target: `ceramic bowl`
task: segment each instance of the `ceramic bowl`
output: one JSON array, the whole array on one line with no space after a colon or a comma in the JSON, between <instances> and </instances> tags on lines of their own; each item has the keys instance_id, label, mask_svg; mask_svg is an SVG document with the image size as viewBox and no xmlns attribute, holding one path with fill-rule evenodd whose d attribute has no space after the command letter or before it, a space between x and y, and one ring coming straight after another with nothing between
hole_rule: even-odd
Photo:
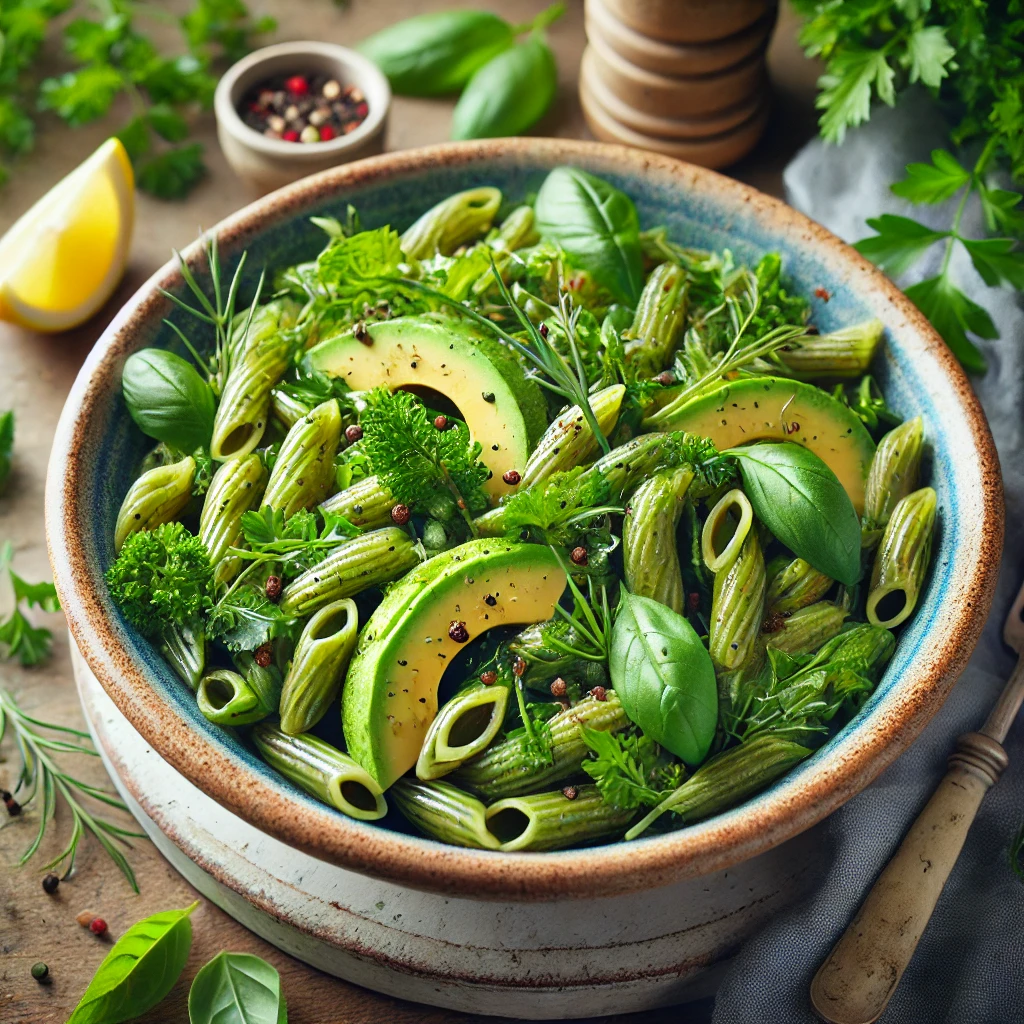
<instances>
[{"instance_id":1,"label":"ceramic bowl","mask_svg":"<svg viewBox=\"0 0 1024 1024\"><path fill-rule=\"evenodd\" d=\"M372 62L353 50L331 43L311 41L276 44L256 50L231 66L219 81L214 100L219 143L229 164L235 172L255 193L260 195L324 169L382 152L391 102L391 91L386 78ZM354 131L326 142L303 144L266 137L245 124L237 112L238 103L253 86L282 74L322 74L329 75L345 85L356 85L363 91L369 109L367 117Z\"/></svg>"},{"instance_id":2,"label":"ceramic bowl","mask_svg":"<svg viewBox=\"0 0 1024 1024\"><path fill-rule=\"evenodd\" d=\"M181 272L169 261L122 308L86 359L60 418L49 467L46 500L47 536L56 586L77 648L118 710L157 754L183 778L272 840L369 877L469 901L571 901L637 893L735 867L808 829L863 788L910 744L942 703L972 651L989 609L1001 551L1003 515L999 466L986 421L964 373L924 317L879 271L832 235L779 201L704 169L625 147L563 140L508 139L451 144L383 156L332 169L251 204L213 228L227 274L248 249L241 301L248 301L260 269L310 258L324 238L308 216L341 215L352 202L368 227L391 223L401 231L429 206L457 190L488 183L517 198L535 191L550 168L571 163L603 176L634 198L643 226L663 224L681 244L731 249L740 260L753 261L766 250L778 250L800 294L813 295L813 321L825 330L876 316L886 325L886 345L873 370L893 407L906 416L923 415L929 444L929 481L938 493L940 511L932 574L883 679L861 711L814 755L766 791L738 807L690 827L633 842L544 854L504 854L455 848L387 827L353 821L320 804L272 772L236 736L205 721L191 694L148 642L126 623L110 599L102 574L112 561L114 518L146 443L123 406L119 382L125 358L146 345L178 346L162 318L169 317L203 345L206 341L157 289L186 294ZM197 244L184 254L199 282L210 282ZM631 917L629 899L606 902L604 912Z\"/></svg>"}]
</instances>

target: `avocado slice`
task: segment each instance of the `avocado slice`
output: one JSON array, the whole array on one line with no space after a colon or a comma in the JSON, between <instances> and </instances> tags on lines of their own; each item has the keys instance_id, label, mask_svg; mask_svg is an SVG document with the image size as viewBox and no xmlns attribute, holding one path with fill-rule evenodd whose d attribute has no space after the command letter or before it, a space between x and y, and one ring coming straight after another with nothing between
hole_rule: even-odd
<instances>
[{"instance_id":1,"label":"avocado slice","mask_svg":"<svg viewBox=\"0 0 1024 1024\"><path fill-rule=\"evenodd\" d=\"M473 439L482 445L481 460L492 473L484 487L493 503L515 489L502 478L511 469L522 475L531 451L547 425L544 400L536 383L527 379L519 363L500 342L481 333L463 321L437 313L368 323L359 328L359 339L353 330L324 340L307 353L311 367L346 381L353 390L367 390L384 384L392 389L406 388L422 395L424 389L438 393L456 405Z\"/></svg>"},{"instance_id":2,"label":"avocado slice","mask_svg":"<svg viewBox=\"0 0 1024 1024\"><path fill-rule=\"evenodd\" d=\"M529 624L550 619L566 585L566 574L551 549L543 545L480 538L438 555L418 567L394 586L364 626L348 671L342 698L343 725L349 754L385 789L415 764L428 729L437 712L438 689L444 670L463 645L493 626ZM461 642L448 634L453 622L466 625Z\"/></svg>"},{"instance_id":3,"label":"avocado slice","mask_svg":"<svg viewBox=\"0 0 1024 1024\"><path fill-rule=\"evenodd\" d=\"M662 411L658 416L658 430L681 430L710 438L720 450L758 441L773 440L796 442L816 453L832 470L843 485L859 515L863 513L866 478L876 447L859 417L845 405L818 388L792 379L759 376L734 381L688 403L667 419Z\"/></svg>"}]
</instances>

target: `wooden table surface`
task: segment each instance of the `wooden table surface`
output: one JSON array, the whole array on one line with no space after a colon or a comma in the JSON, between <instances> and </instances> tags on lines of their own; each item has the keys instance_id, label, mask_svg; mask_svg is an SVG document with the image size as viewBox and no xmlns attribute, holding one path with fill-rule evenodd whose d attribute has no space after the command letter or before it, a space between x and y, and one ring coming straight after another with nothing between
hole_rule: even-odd
<instances>
[{"instance_id":1,"label":"wooden table surface","mask_svg":"<svg viewBox=\"0 0 1024 1024\"><path fill-rule=\"evenodd\" d=\"M10 1024L64 1022L110 944L76 924L76 915L87 908L105 919L114 938L139 919L156 911L189 905L197 896L146 840L138 841L130 856L142 889L135 896L110 860L91 841L82 844L76 875L50 897L41 890L41 865L57 852L56 837L67 835L68 817L59 811L42 856L20 870L17 861L39 823L34 811L0 823L0 1021ZM100 315L78 330L54 338L0 324L0 409L14 407L17 418L15 466L0 507L0 541L13 541L18 573L31 580L49 578L42 517L45 470L53 433L67 393L86 354L116 310L169 254L246 201L218 150L210 114L200 116L196 136L205 143L210 175L183 203L164 203L139 194L132 255L125 280ZM203 899L192 918L194 938L190 962L167 1001L142 1019L149 1024L185 1024L188 986L199 967L220 950L251 951L271 961L281 973L292 1024L469 1024L489 1019L436 1010L385 997L329 977L271 948ZM795 20L784 10L769 57L776 97L772 122L756 152L728 172L768 192L780 194L782 166L815 129L812 102L815 67L802 59L795 42ZM490 6L514 22L527 20L546 4L538 0L503 0L502 4L460 0L353 0L346 10L326 0L252 1L251 10L277 15L282 25L276 39L313 38L349 43L400 18L428 10L458 6ZM10 182L0 192L0 232L44 192L93 150L111 130L109 121L73 131L44 118L34 154L14 165ZM32 671L0 663L0 683L17 692L24 707L43 719L82 726L61 617L47 615L56 638L51 662ZM568 14L549 31L561 73L556 105L535 134L590 138L576 98L575 77L584 42L581 0L570 0ZM451 101L395 99L387 148L403 149L444 140L448 135ZM709 1020L709 1003L616 1018L622 1024ZM5 744L6 764L0 755L0 786L13 787L16 756ZM30 966L39 959L49 964L51 981L43 986L31 979ZM90 759L80 773L97 784L105 780L102 766Z\"/></svg>"}]
</instances>

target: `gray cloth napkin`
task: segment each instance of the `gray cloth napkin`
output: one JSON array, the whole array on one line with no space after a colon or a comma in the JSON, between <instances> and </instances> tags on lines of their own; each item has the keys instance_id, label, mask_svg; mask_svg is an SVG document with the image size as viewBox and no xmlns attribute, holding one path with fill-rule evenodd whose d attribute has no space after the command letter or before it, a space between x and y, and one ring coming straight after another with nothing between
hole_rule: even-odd
<instances>
[{"instance_id":1,"label":"gray cloth napkin","mask_svg":"<svg viewBox=\"0 0 1024 1024\"><path fill-rule=\"evenodd\" d=\"M953 268L957 285L992 312L1001 339L982 344L991 369L974 383L988 416L999 452L1005 481L1007 513L1006 543L998 591L989 622L966 671L945 704L916 743L869 788L834 814L826 823L831 860L825 882L813 896L773 922L741 950L718 992L713 1024L748 1024L771 1021L798 1024L816 1021L807 996L811 978L940 779L958 734L979 727L1015 662L1001 642L1001 625L1024 574L1024 454L1020 443L1024 429L1024 312L1012 290L987 288L959 251ZM1018 721L1007 740L1010 767L986 799L913 960L883 1018L883 1024L1015 1024L1024 1020L1024 883L1009 870L1008 845L1024 818L1024 726ZM908 162L925 159L933 147L947 147L944 128L934 107L923 96L911 95L895 109L875 110L869 124L851 133L841 148L812 141L786 169L785 182L790 203L849 242L869 235L864 218L890 211L949 227L950 209L913 208L888 190ZM937 271L938 252L899 283L905 286ZM980 212L973 208L965 219L964 234L980 233Z\"/></svg>"}]
</instances>

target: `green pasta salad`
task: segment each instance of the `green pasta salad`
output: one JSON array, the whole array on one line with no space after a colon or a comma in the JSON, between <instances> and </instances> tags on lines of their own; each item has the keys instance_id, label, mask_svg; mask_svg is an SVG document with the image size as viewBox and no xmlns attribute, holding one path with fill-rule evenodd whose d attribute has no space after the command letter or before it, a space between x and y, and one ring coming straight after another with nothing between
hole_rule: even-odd
<instances>
[{"instance_id":1,"label":"green pasta salad","mask_svg":"<svg viewBox=\"0 0 1024 1024\"><path fill-rule=\"evenodd\" d=\"M343 814L482 850L550 850L678 829L741 803L804 760L865 703L894 652L896 630L913 612L928 569L937 495L919 482L924 425L894 415L868 372L884 331L876 320L820 334L805 298L789 290L777 253L746 267L729 254L681 247L660 228L642 229L630 197L575 167L554 169L533 198L517 205L491 187L449 196L400 234L388 226L365 231L354 208L343 219L315 218L325 243L305 264L265 270L250 305L238 297L245 257L229 281L212 242L205 244L211 283L205 291L183 264L191 296L173 325L180 353L144 348L124 365L123 398L138 428L153 441L118 513L107 584L124 617L162 652L211 724L231 730L286 779Z\"/></svg>"}]
</instances>

